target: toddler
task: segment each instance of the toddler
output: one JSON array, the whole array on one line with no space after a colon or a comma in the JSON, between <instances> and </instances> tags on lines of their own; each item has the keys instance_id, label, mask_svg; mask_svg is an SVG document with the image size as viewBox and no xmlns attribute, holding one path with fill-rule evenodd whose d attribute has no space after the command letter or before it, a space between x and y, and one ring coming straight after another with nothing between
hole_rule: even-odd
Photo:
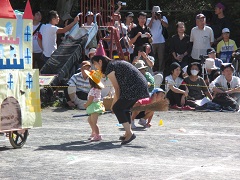
<instances>
[{"instance_id":1,"label":"toddler","mask_svg":"<svg viewBox=\"0 0 240 180\"><path fill-rule=\"evenodd\" d=\"M84 106L86 109L88 116L89 114L88 121L88 122L91 128L92 132L89 138L89 140L94 141L98 141L102 140L102 138L99 132L99 129L97 124L98 116L104 112L105 110L103 103L100 101L101 97L101 89L105 87L104 86L101 81L102 76L101 72L97 70L98 71L93 70L91 71L85 70L85 72L89 77L89 81L91 88L88 94L88 98L86 104L85 102Z\"/></svg>"}]
</instances>

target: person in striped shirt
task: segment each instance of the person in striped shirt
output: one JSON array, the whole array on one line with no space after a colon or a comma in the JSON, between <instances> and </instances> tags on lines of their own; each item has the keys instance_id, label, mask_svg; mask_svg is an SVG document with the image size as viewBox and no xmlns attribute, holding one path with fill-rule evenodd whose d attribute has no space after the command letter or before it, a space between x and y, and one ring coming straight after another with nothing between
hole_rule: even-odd
<instances>
[{"instance_id":1,"label":"person in striped shirt","mask_svg":"<svg viewBox=\"0 0 240 180\"><path fill-rule=\"evenodd\" d=\"M88 77L84 70L89 70L91 69L91 65L89 61L84 61L81 63L81 67L80 72L73 75L68 82L69 87L68 85L67 93L65 93L66 99L67 99L67 103L69 107L73 107L77 106L79 110L80 109L85 109L84 104L85 102L86 104L88 94L90 90L89 78Z\"/></svg>"}]
</instances>

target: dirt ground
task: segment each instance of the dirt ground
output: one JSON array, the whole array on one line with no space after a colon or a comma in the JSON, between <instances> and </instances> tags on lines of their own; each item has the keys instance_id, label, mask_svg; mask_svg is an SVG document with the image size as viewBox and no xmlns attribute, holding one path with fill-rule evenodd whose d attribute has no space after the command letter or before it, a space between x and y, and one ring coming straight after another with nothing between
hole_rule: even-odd
<instances>
[{"instance_id":1,"label":"dirt ground","mask_svg":"<svg viewBox=\"0 0 240 180\"><path fill-rule=\"evenodd\" d=\"M29 130L30 134L26 143L22 149L13 149L5 137L0 136L0 180L25 179L104 179L162 179L166 180L193 179L212 179L216 180L225 179L240 179L240 156L239 152L240 144L240 122L239 113L221 112L201 112L179 111L158 112L154 115L151 128L146 129L137 124L138 128L134 130L137 138L128 145L121 146L118 137L124 133L122 126L118 123L114 114L106 114L99 117L99 125L103 140L99 142L90 142L86 139L90 136L90 128L87 122L87 117L73 117L74 115L85 114L85 111L73 110L69 110L62 108L46 108L42 110L43 126L40 128L34 128ZM161 119L162 124L159 123Z\"/></svg>"}]
</instances>

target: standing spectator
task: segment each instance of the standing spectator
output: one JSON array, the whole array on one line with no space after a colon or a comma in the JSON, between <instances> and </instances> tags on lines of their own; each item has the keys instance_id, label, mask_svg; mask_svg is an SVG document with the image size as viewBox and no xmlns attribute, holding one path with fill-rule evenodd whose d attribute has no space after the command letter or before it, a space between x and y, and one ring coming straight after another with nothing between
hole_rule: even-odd
<instances>
[{"instance_id":1,"label":"standing spectator","mask_svg":"<svg viewBox=\"0 0 240 180\"><path fill-rule=\"evenodd\" d=\"M138 24L135 28L134 26L129 33L130 40L129 43L130 47L133 43L134 47L135 45L133 55L134 57L137 56L139 49L141 49L143 45L143 44L148 43L148 44L152 43L152 37L150 29L146 26L146 18L147 14L143 12L140 12L138 15Z\"/></svg>"},{"instance_id":2,"label":"standing spectator","mask_svg":"<svg viewBox=\"0 0 240 180\"><path fill-rule=\"evenodd\" d=\"M222 63L227 63L232 62L232 56L235 50L236 52L237 48L235 41L229 38L230 36L230 30L228 28L224 28L222 31L222 34L223 40L220 41L217 45L217 56L224 62Z\"/></svg>"},{"instance_id":3,"label":"standing spectator","mask_svg":"<svg viewBox=\"0 0 240 180\"><path fill-rule=\"evenodd\" d=\"M39 32L42 25L41 21L42 19L42 15L40 11L38 10L34 10L33 13L33 67L31 68L36 69L38 68L40 70L44 64L44 62L42 58L42 47L39 46L38 39Z\"/></svg>"},{"instance_id":4,"label":"standing spectator","mask_svg":"<svg viewBox=\"0 0 240 180\"><path fill-rule=\"evenodd\" d=\"M86 28L86 29L90 30L91 27L94 26L94 14L90 11L88 11L85 16L86 17L86 21L83 25L82 23L82 27ZM92 39L87 46L85 50L85 51L86 56L89 52L91 48L97 48L97 41L96 34Z\"/></svg>"},{"instance_id":5,"label":"standing spectator","mask_svg":"<svg viewBox=\"0 0 240 180\"><path fill-rule=\"evenodd\" d=\"M66 33L68 31L79 21L79 17L77 15L75 18L73 22L67 26L63 28L60 28L56 26L59 22L59 17L56 11L51 10L48 14L48 23L42 26L42 27L40 30L40 32L42 36L42 40L43 54L44 62L45 64L55 50L57 49L57 44L56 42L57 38L56 34Z\"/></svg>"},{"instance_id":6,"label":"standing spectator","mask_svg":"<svg viewBox=\"0 0 240 180\"><path fill-rule=\"evenodd\" d=\"M216 57L216 52L214 48L211 48L207 50L207 53L208 57L214 59L215 63L215 66L219 68L220 68L223 62L222 60Z\"/></svg>"},{"instance_id":7,"label":"standing spectator","mask_svg":"<svg viewBox=\"0 0 240 180\"><path fill-rule=\"evenodd\" d=\"M152 11L152 17L147 19L147 24L151 31L153 41L152 42L153 53L155 57L156 61L155 65L156 71L160 71L163 72L165 64L164 60L165 44L165 39L162 33L163 27L163 25L166 29L168 26L168 21L166 17L161 15L161 11L159 6L153 6Z\"/></svg>"},{"instance_id":8,"label":"standing spectator","mask_svg":"<svg viewBox=\"0 0 240 180\"><path fill-rule=\"evenodd\" d=\"M190 42L190 36L186 34L185 33L185 26L184 22L178 22L176 25L177 30L177 34L175 35L171 38L170 46L170 50L172 54L173 58L173 62L178 62L181 66L181 68L183 68L187 65L189 61L189 57L191 53L192 49L192 45Z\"/></svg>"},{"instance_id":9,"label":"standing spectator","mask_svg":"<svg viewBox=\"0 0 240 180\"><path fill-rule=\"evenodd\" d=\"M123 125L125 132L124 139L120 145L124 145L129 143L136 138L135 134L131 131L131 119L130 108L140 99L149 97L147 82L144 76L131 64L125 61L119 60L112 60L105 56L94 56L91 60L95 67L99 70L109 78L113 85L115 90L115 94L112 105L112 109L116 116L119 122Z\"/></svg>"},{"instance_id":10,"label":"standing spectator","mask_svg":"<svg viewBox=\"0 0 240 180\"><path fill-rule=\"evenodd\" d=\"M194 43L193 44L191 55L193 61L200 61L200 55L204 55L207 53L207 49L209 49L214 41L214 39L213 30L208 26L206 26L206 17L202 14L198 14L196 17L196 27L192 28L190 38L190 42Z\"/></svg>"},{"instance_id":11,"label":"standing spectator","mask_svg":"<svg viewBox=\"0 0 240 180\"><path fill-rule=\"evenodd\" d=\"M127 41L128 49L127 49L130 54L130 61L132 62L134 57L133 56L133 51L134 49L132 44L130 47L129 43L129 39L128 34L131 30L132 28L137 26L133 21L134 14L131 12L127 12L125 16L125 21L126 22L122 23L122 27L123 31L127 32L126 33L126 37L125 38Z\"/></svg>"},{"instance_id":12,"label":"standing spectator","mask_svg":"<svg viewBox=\"0 0 240 180\"><path fill-rule=\"evenodd\" d=\"M222 29L227 28L231 29L230 28L230 23L229 19L226 18L224 14L225 6L220 2L216 4L215 9L215 16L213 16L211 23L211 28L213 29L214 35L214 42L213 46L216 47L218 43L222 40Z\"/></svg>"}]
</instances>

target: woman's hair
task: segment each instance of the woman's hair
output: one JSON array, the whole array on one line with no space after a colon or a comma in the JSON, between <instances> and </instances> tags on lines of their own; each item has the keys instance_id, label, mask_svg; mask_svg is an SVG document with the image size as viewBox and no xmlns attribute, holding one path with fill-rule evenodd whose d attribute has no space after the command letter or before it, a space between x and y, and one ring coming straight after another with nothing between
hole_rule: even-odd
<instances>
[{"instance_id":1,"label":"woman's hair","mask_svg":"<svg viewBox=\"0 0 240 180\"><path fill-rule=\"evenodd\" d=\"M184 22L180 22L180 21L176 23L176 29L178 29L179 25L184 25L185 27L185 23Z\"/></svg>"},{"instance_id":2,"label":"woman's hair","mask_svg":"<svg viewBox=\"0 0 240 180\"><path fill-rule=\"evenodd\" d=\"M175 69L179 67L181 68L181 67L177 62L173 62L170 66L170 74L172 74L174 70Z\"/></svg>"},{"instance_id":3,"label":"woman's hair","mask_svg":"<svg viewBox=\"0 0 240 180\"><path fill-rule=\"evenodd\" d=\"M89 77L89 82L91 87L94 88L101 89L101 87L97 84L90 78Z\"/></svg>"},{"instance_id":4,"label":"woman's hair","mask_svg":"<svg viewBox=\"0 0 240 180\"><path fill-rule=\"evenodd\" d=\"M110 58L106 56L97 55L91 58L91 60L92 64L95 62L93 61L98 62L101 60L102 62L102 66L101 71L104 75L105 74L106 68L108 64L111 60Z\"/></svg>"},{"instance_id":5,"label":"woman's hair","mask_svg":"<svg viewBox=\"0 0 240 180\"><path fill-rule=\"evenodd\" d=\"M197 62L195 62L191 63L189 66L188 64L187 73L189 76L193 74L191 74L191 69L193 65L196 65L198 67L199 71L198 76L201 75L202 71L202 69L201 64Z\"/></svg>"}]
</instances>

